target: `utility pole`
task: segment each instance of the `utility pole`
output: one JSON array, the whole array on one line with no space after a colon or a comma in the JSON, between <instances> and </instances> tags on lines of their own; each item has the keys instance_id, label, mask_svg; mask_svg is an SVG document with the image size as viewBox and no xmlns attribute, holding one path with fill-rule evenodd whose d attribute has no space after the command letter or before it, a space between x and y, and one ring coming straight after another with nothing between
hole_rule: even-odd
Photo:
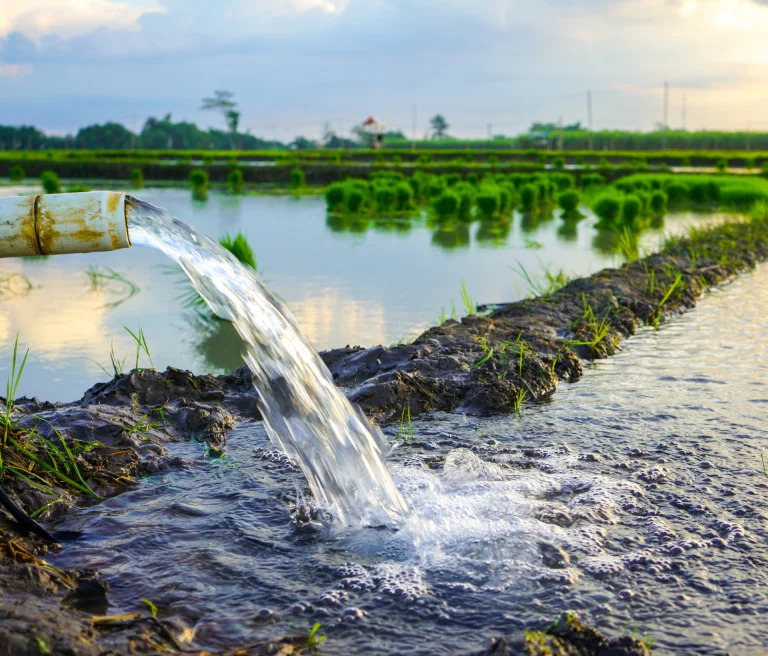
<instances>
[{"instance_id":1,"label":"utility pole","mask_svg":"<svg viewBox=\"0 0 768 656\"><path fill-rule=\"evenodd\" d=\"M411 146L411 150L415 150L415 145L417 125L417 105L414 103L412 106L412 127Z\"/></svg>"},{"instance_id":2,"label":"utility pole","mask_svg":"<svg viewBox=\"0 0 768 656\"><path fill-rule=\"evenodd\" d=\"M682 104L682 129L686 131L687 113L687 95L684 94Z\"/></svg>"},{"instance_id":3,"label":"utility pole","mask_svg":"<svg viewBox=\"0 0 768 656\"><path fill-rule=\"evenodd\" d=\"M591 90L587 90L587 102L588 124L588 150L591 151L593 150L593 134L592 136L593 129L592 106L592 94Z\"/></svg>"},{"instance_id":4,"label":"utility pole","mask_svg":"<svg viewBox=\"0 0 768 656\"><path fill-rule=\"evenodd\" d=\"M663 149L667 149L667 140L668 118L668 110L669 88L669 83L665 81L664 86L664 103L663 144Z\"/></svg>"}]
</instances>

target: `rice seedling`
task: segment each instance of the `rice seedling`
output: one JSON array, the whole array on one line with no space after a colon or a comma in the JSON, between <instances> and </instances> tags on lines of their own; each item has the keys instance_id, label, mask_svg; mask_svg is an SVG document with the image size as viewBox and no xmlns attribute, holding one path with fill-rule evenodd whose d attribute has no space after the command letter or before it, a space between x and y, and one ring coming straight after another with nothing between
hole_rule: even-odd
<instances>
[{"instance_id":1,"label":"rice seedling","mask_svg":"<svg viewBox=\"0 0 768 656\"><path fill-rule=\"evenodd\" d=\"M19 183L24 181L25 176L25 172L23 168L19 165L15 165L10 168L9 173L9 177L11 182Z\"/></svg>"},{"instance_id":2,"label":"rice seedling","mask_svg":"<svg viewBox=\"0 0 768 656\"><path fill-rule=\"evenodd\" d=\"M591 334L591 339L569 339L568 344L578 346L586 346L593 349L600 344L607 335L611 327L611 322L607 316L598 321L591 306L586 300L586 296L582 295L582 299L584 306L583 314L572 328L573 329L582 326L586 328L587 332Z\"/></svg>"},{"instance_id":3,"label":"rice seedling","mask_svg":"<svg viewBox=\"0 0 768 656\"><path fill-rule=\"evenodd\" d=\"M626 262L633 262L639 259L640 255L639 250L639 245L637 233L625 225L623 228L618 240L618 249L624 258Z\"/></svg>"},{"instance_id":4,"label":"rice seedling","mask_svg":"<svg viewBox=\"0 0 768 656\"><path fill-rule=\"evenodd\" d=\"M193 169L189 175L189 181L193 189L193 197L197 200L206 200L209 186L209 174L203 169Z\"/></svg>"},{"instance_id":5,"label":"rice seedling","mask_svg":"<svg viewBox=\"0 0 768 656\"><path fill-rule=\"evenodd\" d=\"M498 187L483 186L479 191L476 198L476 202L479 210L484 218L489 219L496 215L500 208L500 197Z\"/></svg>"},{"instance_id":6,"label":"rice seedling","mask_svg":"<svg viewBox=\"0 0 768 656\"><path fill-rule=\"evenodd\" d=\"M144 178L142 170L138 168L131 169L130 178L131 186L135 189L139 189L143 188L144 184Z\"/></svg>"},{"instance_id":7,"label":"rice seedling","mask_svg":"<svg viewBox=\"0 0 768 656\"><path fill-rule=\"evenodd\" d=\"M154 603L148 599L142 599L141 601L147 606L153 620L157 620L158 608Z\"/></svg>"},{"instance_id":8,"label":"rice seedling","mask_svg":"<svg viewBox=\"0 0 768 656\"><path fill-rule=\"evenodd\" d=\"M446 191L438 197L433 200L433 207L439 219L444 220L457 214L460 204L460 199L459 195L452 191Z\"/></svg>"},{"instance_id":9,"label":"rice seedling","mask_svg":"<svg viewBox=\"0 0 768 656\"><path fill-rule=\"evenodd\" d=\"M550 176L551 181L554 182L557 188L557 191L562 192L571 189L575 186L575 179L573 175L566 173L555 173Z\"/></svg>"},{"instance_id":10,"label":"rice seedling","mask_svg":"<svg viewBox=\"0 0 768 656\"><path fill-rule=\"evenodd\" d=\"M652 193L650 200L650 211L656 216L663 216L667 211L668 196L661 190L657 190Z\"/></svg>"},{"instance_id":11,"label":"rice seedling","mask_svg":"<svg viewBox=\"0 0 768 656\"><path fill-rule=\"evenodd\" d=\"M50 194L61 193L61 184L58 176L55 171L50 170L42 173L41 176L41 183L45 193Z\"/></svg>"},{"instance_id":12,"label":"rice seedling","mask_svg":"<svg viewBox=\"0 0 768 656\"><path fill-rule=\"evenodd\" d=\"M66 188L65 193L80 193L89 192L93 189L85 185L80 184L76 184L70 186Z\"/></svg>"},{"instance_id":13,"label":"rice seedling","mask_svg":"<svg viewBox=\"0 0 768 656\"><path fill-rule=\"evenodd\" d=\"M525 248L529 250L540 250L544 248L543 244L533 239L525 238L524 241Z\"/></svg>"},{"instance_id":14,"label":"rice seedling","mask_svg":"<svg viewBox=\"0 0 768 656\"><path fill-rule=\"evenodd\" d=\"M139 420L133 423L124 420L121 422L122 430L122 434L126 436L135 436L144 441L157 442L150 434L152 430L163 425L161 422L150 422L148 418L148 414L144 414Z\"/></svg>"},{"instance_id":15,"label":"rice seedling","mask_svg":"<svg viewBox=\"0 0 768 656\"><path fill-rule=\"evenodd\" d=\"M606 181L604 176L597 173L586 173L580 177L579 183L582 188L586 188L592 186L599 186L604 185Z\"/></svg>"},{"instance_id":16,"label":"rice seedling","mask_svg":"<svg viewBox=\"0 0 768 656\"><path fill-rule=\"evenodd\" d=\"M646 649L651 650L655 642L655 638L653 638L646 630L643 635L643 639L642 642Z\"/></svg>"},{"instance_id":17,"label":"rice seedling","mask_svg":"<svg viewBox=\"0 0 768 656\"><path fill-rule=\"evenodd\" d=\"M397 434L394 438L395 443L402 439L405 444L410 440L416 439L415 438L411 417L410 405L402 409L400 423Z\"/></svg>"},{"instance_id":18,"label":"rice seedling","mask_svg":"<svg viewBox=\"0 0 768 656\"><path fill-rule=\"evenodd\" d=\"M401 345L409 345L413 343L416 338L414 337L407 337L404 333L398 340L390 344L388 348L394 348Z\"/></svg>"},{"instance_id":19,"label":"rice seedling","mask_svg":"<svg viewBox=\"0 0 768 656\"><path fill-rule=\"evenodd\" d=\"M522 416L522 406L525 400L528 395L528 391L523 389L517 391L513 399L513 404L512 409L514 413L518 416Z\"/></svg>"},{"instance_id":20,"label":"rice seedling","mask_svg":"<svg viewBox=\"0 0 768 656\"><path fill-rule=\"evenodd\" d=\"M533 277L520 261L517 261L517 267L512 270L519 274L527 283L529 292L533 292L535 296L542 296L554 293L567 284L572 279L561 269L554 271L541 262L542 274L538 279Z\"/></svg>"},{"instance_id":21,"label":"rice seedling","mask_svg":"<svg viewBox=\"0 0 768 656\"><path fill-rule=\"evenodd\" d=\"M293 168L290 173L290 184L293 189L299 189L303 188L306 184L306 178L305 174L303 170L299 168Z\"/></svg>"},{"instance_id":22,"label":"rice seedling","mask_svg":"<svg viewBox=\"0 0 768 656\"><path fill-rule=\"evenodd\" d=\"M465 313L470 316L476 314L476 305L472 299L467 289L466 284L464 280L461 280L460 296L464 305Z\"/></svg>"},{"instance_id":23,"label":"rice seedling","mask_svg":"<svg viewBox=\"0 0 768 656\"><path fill-rule=\"evenodd\" d=\"M341 183L335 183L328 187L325 193L325 199L329 211L337 211L342 205L344 203L346 191L346 186Z\"/></svg>"},{"instance_id":24,"label":"rice seedling","mask_svg":"<svg viewBox=\"0 0 768 656\"><path fill-rule=\"evenodd\" d=\"M141 353L144 352L150 363L150 369L154 370L154 366L149 348L142 328L139 326L138 331L135 333L126 326L123 327L133 339L135 341L136 345L135 369L139 369L139 362Z\"/></svg>"},{"instance_id":25,"label":"rice seedling","mask_svg":"<svg viewBox=\"0 0 768 656\"><path fill-rule=\"evenodd\" d=\"M322 625L319 622L314 624L307 638L307 648L311 650L316 650L322 642L326 640L327 635L317 635Z\"/></svg>"},{"instance_id":26,"label":"rice seedling","mask_svg":"<svg viewBox=\"0 0 768 656\"><path fill-rule=\"evenodd\" d=\"M118 297L113 301L111 301L102 306L103 308L112 309L122 304L140 292L140 287L128 279L123 275L106 266L90 265L84 273L90 284L90 292L104 291L109 294Z\"/></svg>"},{"instance_id":27,"label":"rice seedling","mask_svg":"<svg viewBox=\"0 0 768 656\"><path fill-rule=\"evenodd\" d=\"M540 199L540 188L533 184L526 184L521 187L520 192L520 199L521 209L523 212L530 213L537 211Z\"/></svg>"},{"instance_id":28,"label":"rice seedling","mask_svg":"<svg viewBox=\"0 0 768 656\"><path fill-rule=\"evenodd\" d=\"M624 227L630 227L637 230L637 219L641 216L642 204L637 195L629 195L624 198L621 210L621 221Z\"/></svg>"},{"instance_id":29,"label":"rice seedling","mask_svg":"<svg viewBox=\"0 0 768 656\"><path fill-rule=\"evenodd\" d=\"M112 373L97 361L91 359L91 361L98 365L108 376L110 375L114 378L116 378L123 374L125 363L127 359L127 356L121 360L119 358L116 354L114 344L114 340L111 341L110 362L112 369Z\"/></svg>"},{"instance_id":30,"label":"rice seedling","mask_svg":"<svg viewBox=\"0 0 768 656\"><path fill-rule=\"evenodd\" d=\"M406 211L414 208L414 189L406 182L400 182L395 186L396 206L398 211Z\"/></svg>"},{"instance_id":31,"label":"rice seedling","mask_svg":"<svg viewBox=\"0 0 768 656\"><path fill-rule=\"evenodd\" d=\"M346 194L346 208L349 213L358 213L364 205L365 197L359 189L355 188L351 188Z\"/></svg>"},{"instance_id":32,"label":"rice seedling","mask_svg":"<svg viewBox=\"0 0 768 656\"><path fill-rule=\"evenodd\" d=\"M579 192L573 189L561 192L557 199L560 206L564 213L563 216L567 218L575 218L580 215L578 208L581 200Z\"/></svg>"},{"instance_id":33,"label":"rice seedling","mask_svg":"<svg viewBox=\"0 0 768 656\"><path fill-rule=\"evenodd\" d=\"M650 318L650 322L653 326L654 330L658 330L662 309L674 292L677 289L682 286L682 273L678 271L675 273L673 282L664 288L664 293L656 309Z\"/></svg>"},{"instance_id":34,"label":"rice seedling","mask_svg":"<svg viewBox=\"0 0 768 656\"><path fill-rule=\"evenodd\" d=\"M228 234L226 234L219 239L219 244L228 251L241 263L255 270L257 269L255 256L246 236L239 232L233 237Z\"/></svg>"},{"instance_id":35,"label":"rice seedling","mask_svg":"<svg viewBox=\"0 0 768 656\"><path fill-rule=\"evenodd\" d=\"M620 194L614 190L607 190L596 199L592 208L594 212L600 220L599 223L607 226L611 226L616 222L620 215L622 207L622 199Z\"/></svg>"},{"instance_id":36,"label":"rice seedling","mask_svg":"<svg viewBox=\"0 0 768 656\"><path fill-rule=\"evenodd\" d=\"M227 185L231 193L236 194L241 194L243 190L243 173L239 168L235 168L228 173L227 178Z\"/></svg>"},{"instance_id":37,"label":"rice seedling","mask_svg":"<svg viewBox=\"0 0 768 656\"><path fill-rule=\"evenodd\" d=\"M0 479L7 475L22 479L34 488L60 499L58 488L99 497L83 478L72 450L64 437L50 422L36 415L22 415L24 426L14 414L15 400L29 353L29 348L19 362L18 334L14 344L10 376L7 381L3 412L0 416L0 428L2 432L0 443ZM48 439L37 430L41 424L48 425L53 437ZM37 514L46 508L41 508Z\"/></svg>"}]
</instances>

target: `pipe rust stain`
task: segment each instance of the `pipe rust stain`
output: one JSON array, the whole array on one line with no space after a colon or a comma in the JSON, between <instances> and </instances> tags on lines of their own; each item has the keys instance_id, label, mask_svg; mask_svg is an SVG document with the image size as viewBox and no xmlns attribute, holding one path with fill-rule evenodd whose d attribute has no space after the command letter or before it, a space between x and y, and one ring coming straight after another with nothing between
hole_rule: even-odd
<instances>
[{"instance_id":1,"label":"pipe rust stain","mask_svg":"<svg viewBox=\"0 0 768 656\"><path fill-rule=\"evenodd\" d=\"M75 251L85 252L103 250L103 233L99 230L94 230L90 224L96 222L101 214L100 207L92 208L58 208L54 210L49 210L43 206L38 229L38 235L43 254L48 255L58 253L72 252L71 244L80 244Z\"/></svg>"},{"instance_id":2,"label":"pipe rust stain","mask_svg":"<svg viewBox=\"0 0 768 656\"><path fill-rule=\"evenodd\" d=\"M0 218L0 257L40 255L35 229L35 217L36 195L17 199L17 205L13 207L10 214Z\"/></svg>"}]
</instances>

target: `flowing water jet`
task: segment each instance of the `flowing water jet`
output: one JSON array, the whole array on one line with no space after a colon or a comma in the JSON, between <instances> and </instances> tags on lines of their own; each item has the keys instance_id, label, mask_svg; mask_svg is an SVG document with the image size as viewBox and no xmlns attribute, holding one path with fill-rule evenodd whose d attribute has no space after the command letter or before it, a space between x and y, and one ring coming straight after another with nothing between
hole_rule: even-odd
<instances>
[{"instance_id":1,"label":"flowing water jet","mask_svg":"<svg viewBox=\"0 0 768 656\"><path fill-rule=\"evenodd\" d=\"M260 407L270 439L290 455L297 458L318 503L331 510L338 523L371 525L400 523L407 511L406 504L395 486L384 460L385 438L334 384L329 372L286 308L261 284L256 275L220 246L162 210L132 197L126 197L126 214L132 244L156 248L172 258L182 269L216 315L230 321L245 342L246 351L243 355L252 373Z\"/></svg>"}]
</instances>

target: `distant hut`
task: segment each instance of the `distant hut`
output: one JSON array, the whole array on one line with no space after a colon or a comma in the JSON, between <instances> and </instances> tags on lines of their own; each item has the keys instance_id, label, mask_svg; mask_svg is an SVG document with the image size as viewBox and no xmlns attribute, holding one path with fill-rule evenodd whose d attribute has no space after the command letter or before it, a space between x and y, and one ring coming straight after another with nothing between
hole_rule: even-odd
<instances>
[{"instance_id":1,"label":"distant hut","mask_svg":"<svg viewBox=\"0 0 768 656\"><path fill-rule=\"evenodd\" d=\"M362 129L369 147L377 149L381 147L386 130L385 124L379 121L375 117L371 116L362 123Z\"/></svg>"}]
</instances>

